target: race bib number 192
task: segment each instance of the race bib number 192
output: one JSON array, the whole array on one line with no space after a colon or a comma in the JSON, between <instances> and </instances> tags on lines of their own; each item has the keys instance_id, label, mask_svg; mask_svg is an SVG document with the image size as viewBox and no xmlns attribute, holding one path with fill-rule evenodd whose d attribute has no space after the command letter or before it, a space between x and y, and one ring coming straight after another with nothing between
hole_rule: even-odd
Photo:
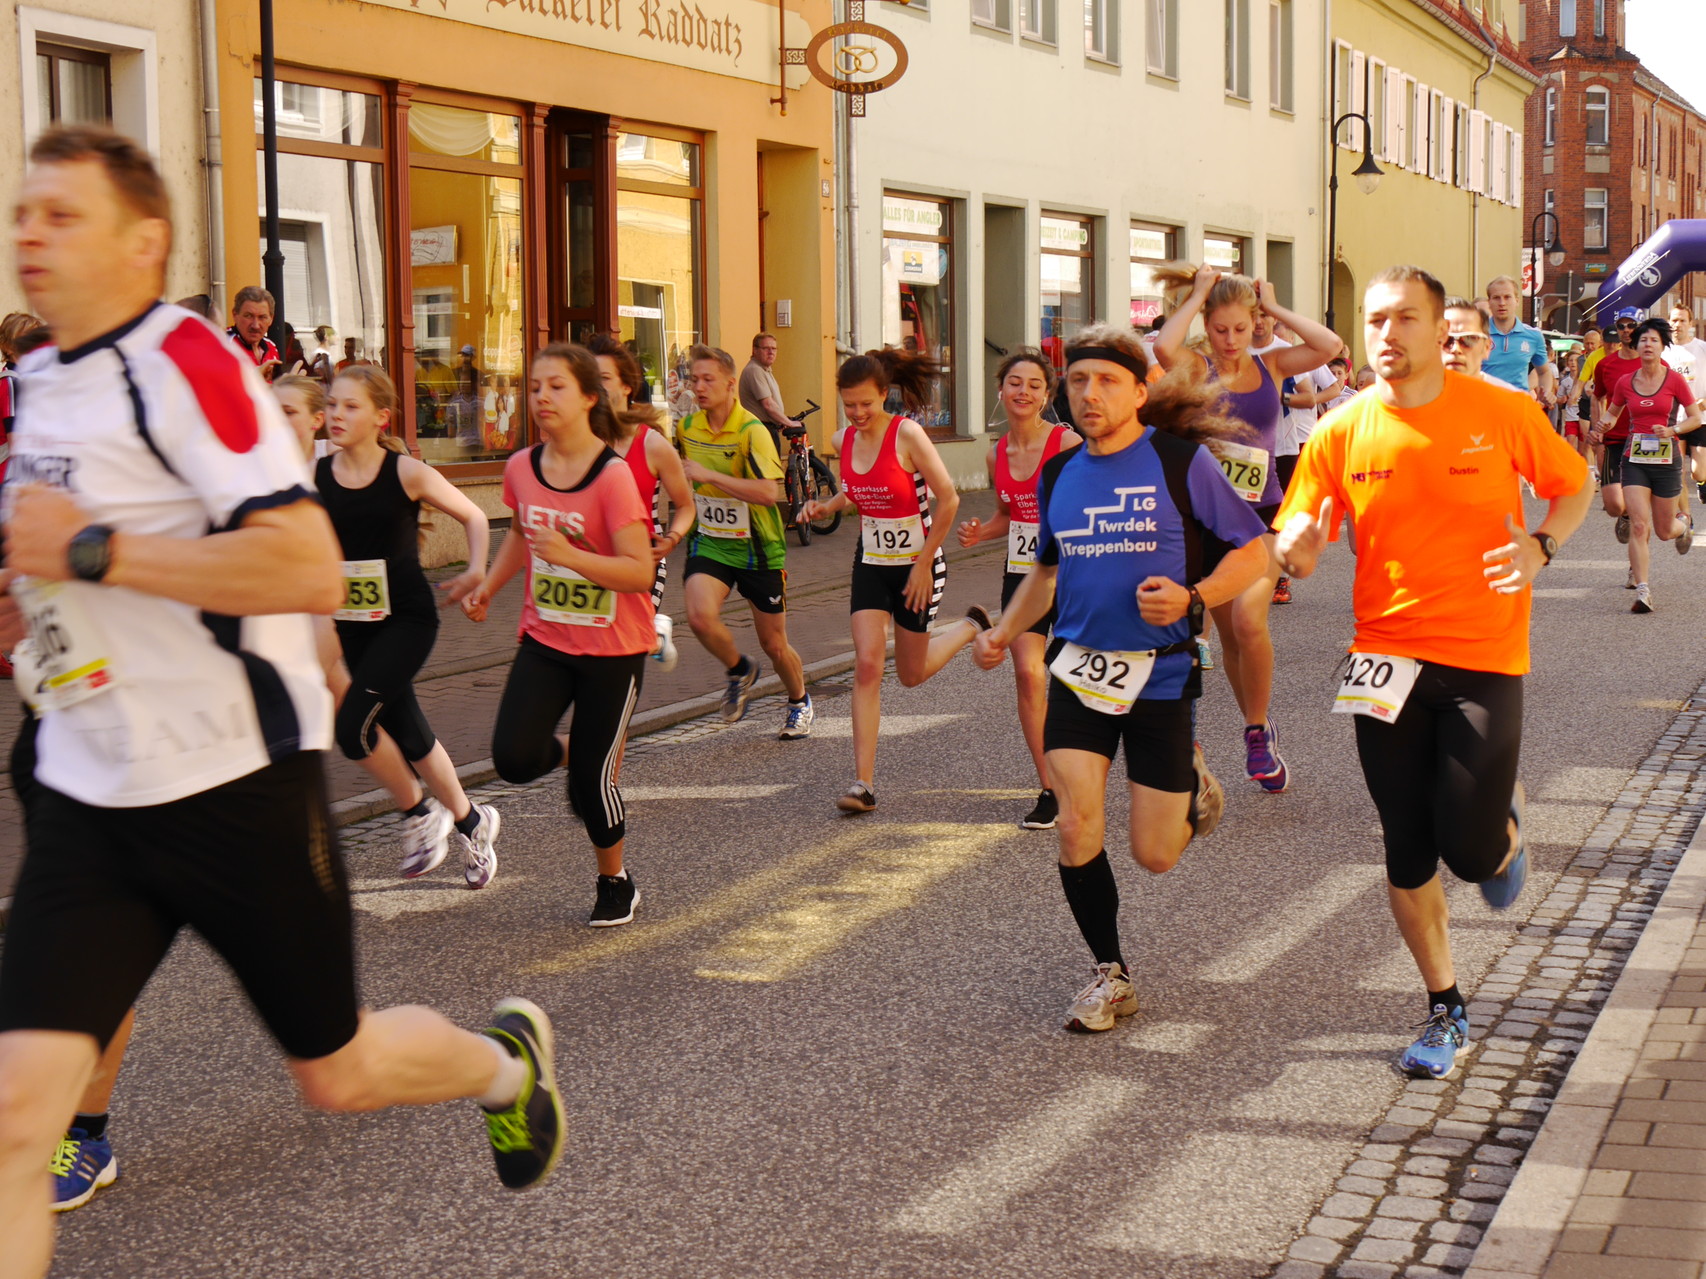
<instances>
[{"instance_id":1,"label":"race bib number 192","mask_svg":"<svg viewBox=\"0 0 1706 1279\"><path fill-rule=\"evenodd\" d=\"M925 540L921 516L915 515L897 518L862 517L862 557L865 564L896 566L911 565L921 552Z\"/></svg>"},{"instance_id":2,"label":"race bib number 192","mask_svg":"<svg viewBox=\"0 0 1706 1279\"><path fill-rule=\"evenodd\" d=\"M1419 673L1420 662L1413 658L1354 652L1347 657L1348 666L1333 706L1333 713L1359 714L1390 723L1397 718L1413 689Z\"/></svg>"}]
</instances>

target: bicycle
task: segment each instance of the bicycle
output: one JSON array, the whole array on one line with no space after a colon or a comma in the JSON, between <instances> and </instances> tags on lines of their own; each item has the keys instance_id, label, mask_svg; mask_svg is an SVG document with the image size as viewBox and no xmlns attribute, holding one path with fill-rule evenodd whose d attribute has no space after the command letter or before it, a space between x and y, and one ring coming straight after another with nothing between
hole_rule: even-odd
<instances>
[{"instance_id":1,"label":"bicycle","mask_svg":"<svg viewBox=\"0 0 1706 1279\"><path fill-rule=\"evenodd\" d=\"M830 467L812 451L804 419L821 410L819 405L807 399L808 408L794 417L789 425L781 428L781 433L789 443L785 473L786 497L791 514L790 521L802 546L808 545L813 532L826 537L837 530L843 517L838 513L809 523L800 518L806 502L814 498L825 503L840 492L839 485Z\"/></svg>"}]
</instances>

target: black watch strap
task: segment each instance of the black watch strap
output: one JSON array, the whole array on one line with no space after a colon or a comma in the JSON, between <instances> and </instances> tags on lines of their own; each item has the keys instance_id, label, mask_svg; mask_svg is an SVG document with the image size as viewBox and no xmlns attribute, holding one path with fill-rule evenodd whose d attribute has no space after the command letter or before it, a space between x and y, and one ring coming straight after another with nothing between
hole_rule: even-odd
<instances>
[{"instance_id":1,"label":"black watch strap","mask_svg":"<svg viewBox=\"0 0 1706 1279\"><path fill-rule=\"evenodd\" d=\"M73 536L67 547L67 566L77 578L85 581L96 582L103 580L110 566L110 543L114 530L109 526L93 524L82 529Z\"/></svg>"},{"instance_id":2,"label":"black watch strap","mask_svg":"<svg viewBox=\"0 0 1706 1279\"><path fill-rule=\"evenodd\" d=\"M1536 531L1532 535L1538 542L1546 563L1550 565L1558 550L1558 543L1552 535L1543 531Z\"/></svg>"}]
</instances>

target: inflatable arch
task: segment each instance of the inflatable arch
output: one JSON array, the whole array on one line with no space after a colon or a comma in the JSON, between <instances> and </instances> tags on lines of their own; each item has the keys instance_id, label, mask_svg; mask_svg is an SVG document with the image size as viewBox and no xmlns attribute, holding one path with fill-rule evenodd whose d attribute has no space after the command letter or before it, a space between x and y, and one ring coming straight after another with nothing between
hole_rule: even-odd
<instances>
[{"instance_id":1,"label":"inflatable arch","mask_svg":"<svg viewBox=\"0 0 1706 1279\"><path fill-rule=\"evenodd\" d=\"M1635 308L1645 311L1686 274L1706 269L1706 219L1673 219L1662 226L1620 265L1613 280L1601 290L1594 304L1595 313L1603 324L1623 308Z\"/></svg>"}]
</instances>

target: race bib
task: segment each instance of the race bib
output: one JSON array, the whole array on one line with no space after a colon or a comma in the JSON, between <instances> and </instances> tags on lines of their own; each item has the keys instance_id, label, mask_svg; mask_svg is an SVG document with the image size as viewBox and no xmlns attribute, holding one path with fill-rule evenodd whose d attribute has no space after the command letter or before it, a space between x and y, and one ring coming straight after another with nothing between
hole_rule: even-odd
<instances>
[{"instance_id":1,"label":"race bib","mask_svg":"<svg viewBox=\"0 0 1706 1279\"><path fill-rule=\"evenodd\" d=\"M1039 535L1039 523L1010 520L1008 534L1008 545L1006 571L1013 574L1027 574L1036 563Z\"/></svg>"},{"instance_id":2,"label":"race bib","mask_svg":"<svg viewBox=\"0 0 1706 1279\"><path fill-rule=\"evenodd\" d=\"M736 499L710 496L696 493L694 499L701 534L705 536L738 540L750 540L750 509L747 503Z\"/></svg>"},{"instance_id":3,"label":"race bib","mask_svg":"<svg viewBox=\"0 0 1706 1279\"><path fill-rule=\"evenodd\" d=\"M110 689L116 680L104 634L75 589L68 583L22 578L14 582L11 590L25 617L29 635L23 663L14 663L20 689L32 708L45 711L64 710Z\"/></svg>"},{"instance_id":4,"label":"race bib","mask_svg":"<svg viewBox=\"0 0 1706 1279\"><path fill-rule=\"evenodd\" d=\"M1397 718L1413 688L1419 673L1420 663L1417 659L1366 653L1350 653L1347 659L1348 667L1332 709L1333 713L1359 714L1390 723Z\"/></svg>"},{"instance_id":5,"label":"race bib","mask_svg":"<svg viewBox=\"0 0 1706 1279\"><path fill-rule=\"evenodd\" d=\"M387 568L385 559L342 562L346 594L344 606L333 613L334 620L357 622L379 622L390 615Z\"/></svg>"},{"instance_id":6,"label":"race bib","mask_svg":"<svg viewBox=\"0 0 1706 1279\"><path fill-rule=\"evenodd\" d=\"M913 564L925 544L921 516L913 516L889 519L867 516L862 517L863 562L874 565L903 566Z\"/></svg>"},{"instance_id":7,"label":"race bib","mask_svg":"<svg viewBox=\"0 0 1706 1279\"><path fill-rule=\"evenodd\" d=\"M1100 652L1067 641L1050 666L1051 673L1071 690L1086 708L1111 715L1128 713L1149 678L1155 659L1154 651L1132 652Z\"/></svg>"},{"instance_id":8,"label":"race bib","mask_svg":"<svg viewBox=\"0 0 1706 1279\"><path fill-rule=\"evenodd\" d=\"M531 561L529 591L539 617L545 621L574 626L609 627L614 624L617 600L617 592L593 583L571 570L548 562L536 556Z\"/></svg>"},{"instance_id":9,"label":"race bib","mask_svg":"<svg viewBox=\"0 0 1706 1279\"><path fill-rule=\"evenodd\" d=\"M1259 503L1267 483L1269 471L1269 455L1264 449L1227 442L1216 442L1213 450L1220 467L1239 496L1250 503Z\"/></svg>"},{"instance_id":10,"label":"race bib","mask_svg":"<svg viewBox=\"0 0 1706 1279\"><path fill-rule=\"evenodd\" d=\"M1628 462L1647 465L1670 465L1674 458L1674 440L1670 438L1661 438L1652 435L1636 434L1630 436L1626 458Z\"/></svg>"}]
</instances>

